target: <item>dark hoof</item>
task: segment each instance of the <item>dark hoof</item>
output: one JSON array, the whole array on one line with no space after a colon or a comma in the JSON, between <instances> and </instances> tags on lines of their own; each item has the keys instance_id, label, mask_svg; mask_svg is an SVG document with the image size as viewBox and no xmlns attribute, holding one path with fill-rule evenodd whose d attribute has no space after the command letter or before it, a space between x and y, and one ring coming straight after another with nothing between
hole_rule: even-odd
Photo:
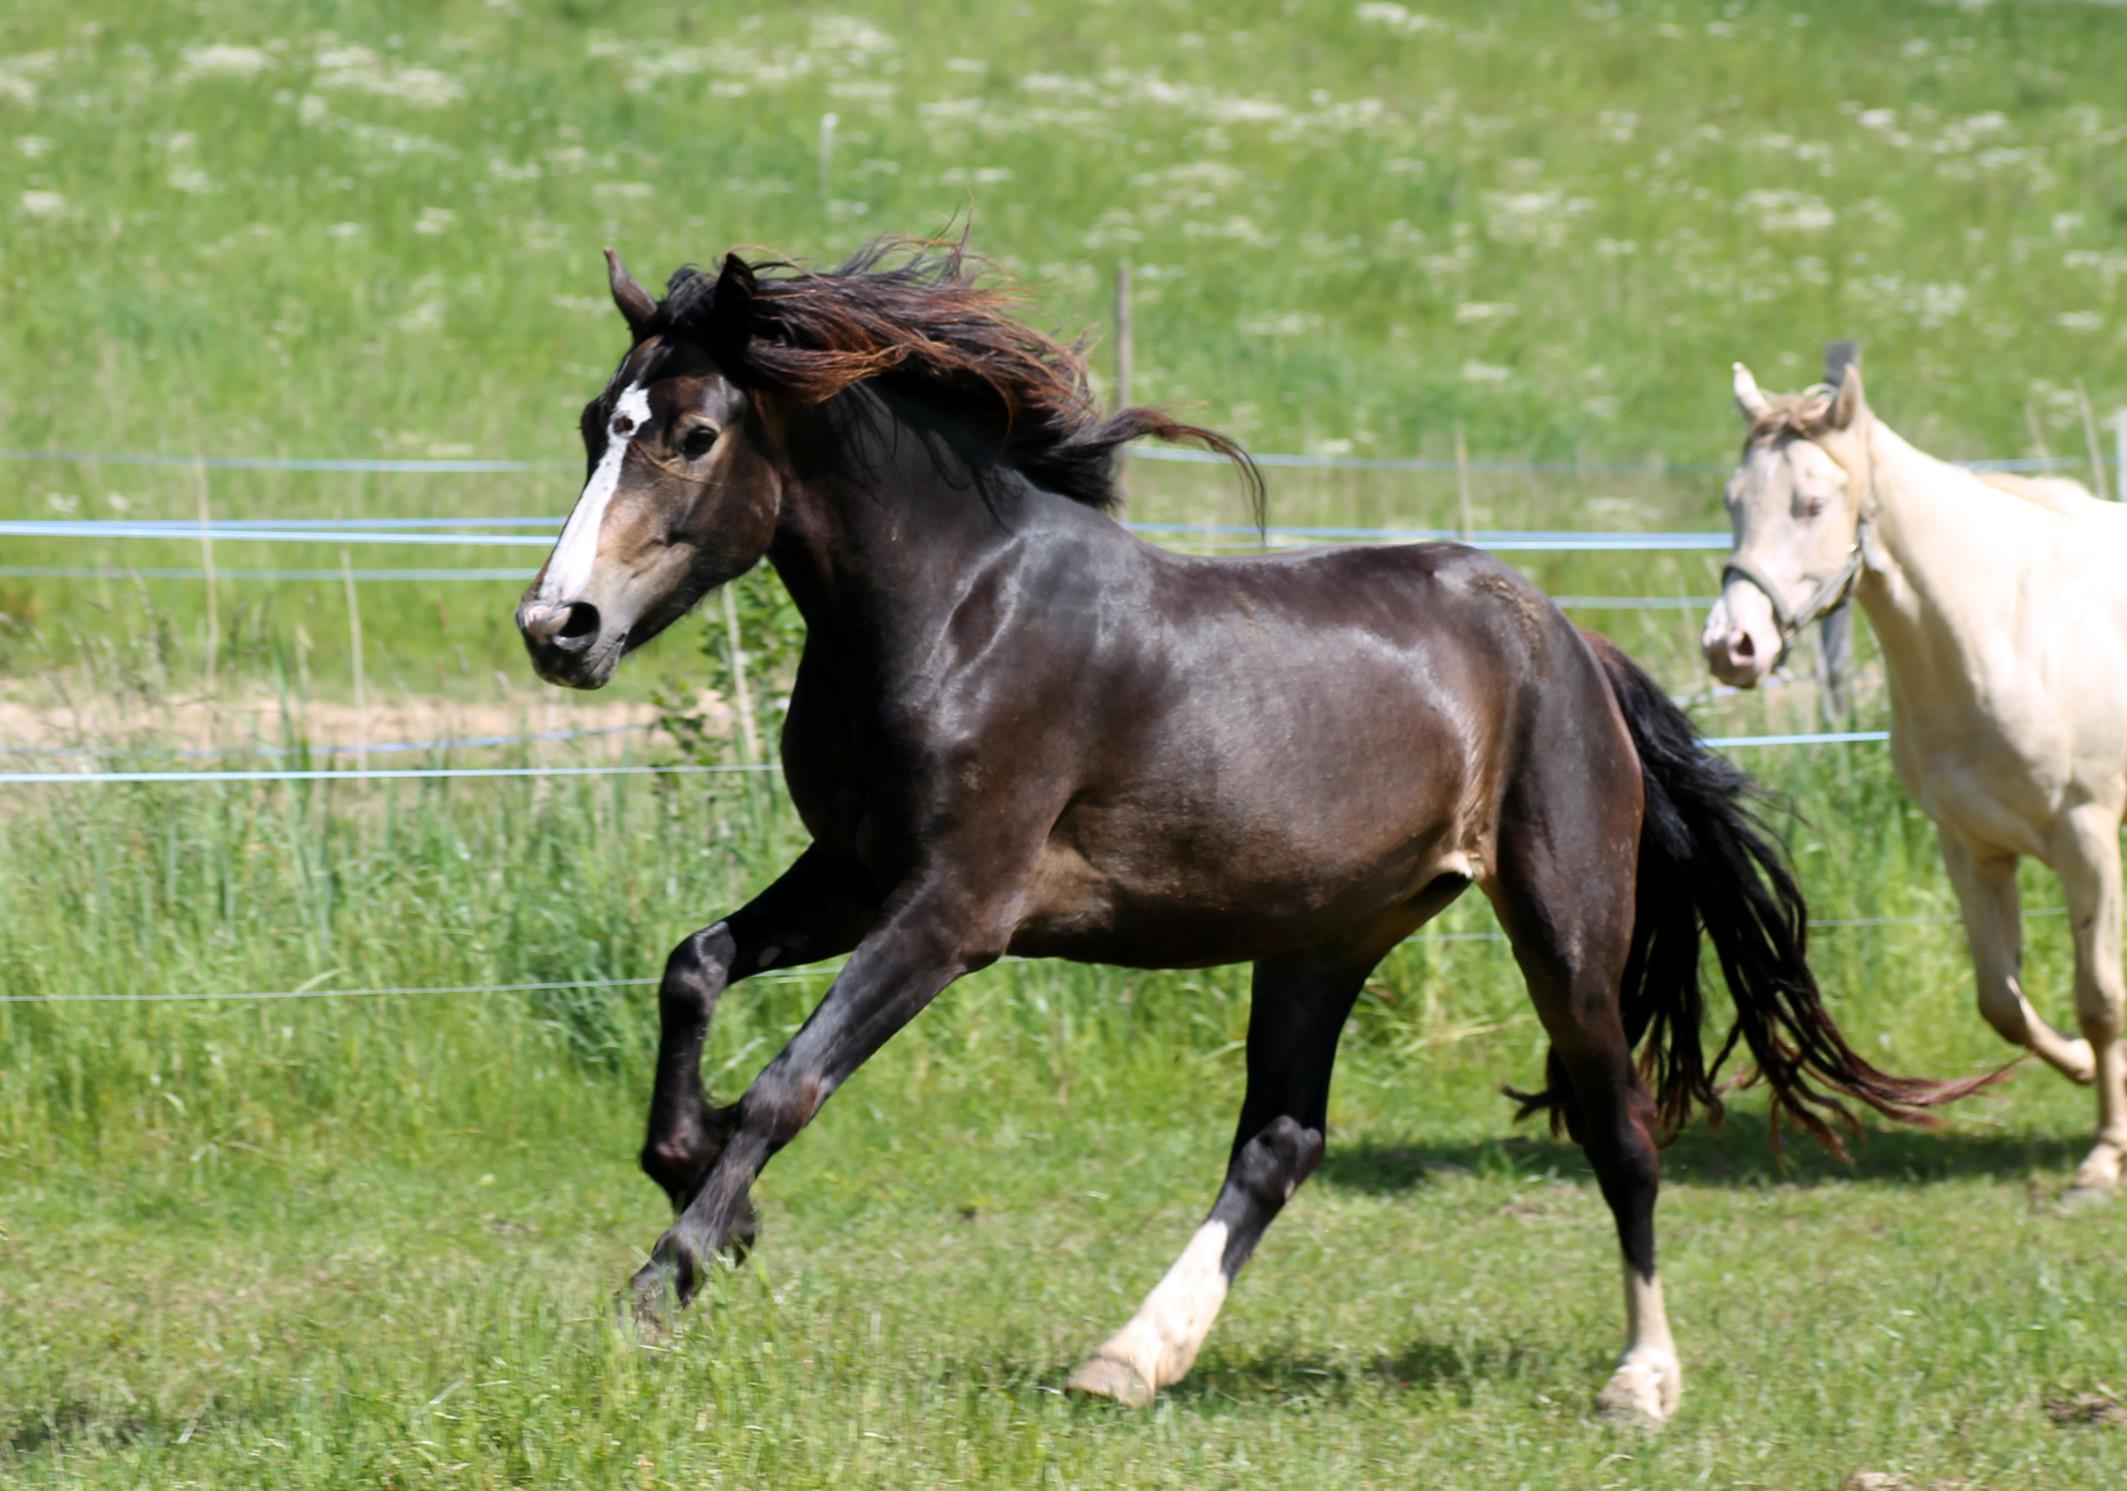
<instances>
[{"instance_id":1,"label":"dark hoof","mask_svg":"<svg viewBox=\"0 0 2127 1491\"><path fill-rule=\"evenodd\" d=\"M649 1344L661 1343L671 1335L679 1311L683 1306L674 1277L654 1260L638 1270L616 1299L616 1306L624 1325L631 1326Z\"/></svg>"},{"instance_id":2,"label":"dark hoof","mask_svg":"<svg viewBox=\"0 0 2127 1491\"><path fill-rule=\"evenodd\" d=\"M1147 1407L1153 1400L1157 1391L1133 1367L1112 1357L1095 1356L1077 1369L1067 1381L1066 1391L1076 1396L1106 1399L1132 1409Z\"/></svg>"}]
</instances>

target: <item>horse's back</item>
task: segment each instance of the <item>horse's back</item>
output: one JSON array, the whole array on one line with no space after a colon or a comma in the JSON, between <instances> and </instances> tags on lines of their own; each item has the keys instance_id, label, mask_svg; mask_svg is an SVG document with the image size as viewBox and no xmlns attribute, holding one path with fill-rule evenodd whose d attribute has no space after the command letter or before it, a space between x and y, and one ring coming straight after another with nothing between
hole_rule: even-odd
<instances>
[{"instance_id":1,"label":"horse's back","mask_svg":"<svg viewBox=\"0 0 2127 1491\"><path fill-rule=\"evenodd\" d=\"M1429 915L1442 886L1482 877L1507 797L1549 731L1580 715L1616 731L1605 682L1579 634L1535 586L1496 559L1456 545L1417 545L1214 560L1165 555L1154 562L1158 603L1089 677L1094 687L1073 706L1090 718L1079 777L1051 833L1018 951L1137 963L1236 961Z\"/></svg>"}]
</instances>

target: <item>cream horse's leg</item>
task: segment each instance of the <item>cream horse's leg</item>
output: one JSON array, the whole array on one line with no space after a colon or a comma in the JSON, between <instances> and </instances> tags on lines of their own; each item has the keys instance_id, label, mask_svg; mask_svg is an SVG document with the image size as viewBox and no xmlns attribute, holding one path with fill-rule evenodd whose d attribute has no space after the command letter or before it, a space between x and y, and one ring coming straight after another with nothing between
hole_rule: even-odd
<instances>
[{"instance_id":1,"label":"cream horse's leg","mask_svg":"<svg viewBox=\"0 0 2127 1491\"><path fill-rule=\"evenodd\" d=\"M2099 1109L2097 1143L2075 1173L2075 1192L2107 1192L2118 1186L2127 1154L2127 1043L2121 1040L2127 993L2123 991L2122 942L2122 871L2117 810L2092 804L2065 817L2055 859L2067 894L2075 944L2077 1012L2080 1026L2093 1051Z\"/></svg>"},{"instance_id":2,"label":"cream horse's leg","mask_svg":"<svg viewBox=\"0 0 2127 1491\"><path fill-rule=\"evenodd\" d=\"M2089 1041L2067 1038L2035 1012L2020 985L2021 938L2020 909L2015 879L2016 855L1973 845L1945 825L1940 834L1942 857L1960 901L1977 978L1979 1010L2004 1039L2029 1050L2080 1084L2092 1082L2096 1070Z\"/></svg>"}]
</instances>

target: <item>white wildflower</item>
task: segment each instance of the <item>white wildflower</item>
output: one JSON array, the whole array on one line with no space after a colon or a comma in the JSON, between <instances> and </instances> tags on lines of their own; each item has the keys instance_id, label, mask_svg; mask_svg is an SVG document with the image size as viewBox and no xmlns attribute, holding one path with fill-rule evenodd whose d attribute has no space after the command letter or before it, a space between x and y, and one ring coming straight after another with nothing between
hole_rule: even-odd
<instances>
[{"instance_id":1,"label":"white wildflower","mask_svg":"<svg viewBox=\"0 0 2127 1491\"><path fill-rule=\"evenodd\" d=\"M1455 318L1458 325L1480 324L1512 317L1518 313L1518 309L1514 304L1491 302L1463 302L1457 309Z\"/></svg>"},{"instance_id":2,"label":"white wildflower","mask_svg":"<svg viewBox=\"0 0 2127 1491\"><path fill-rule=\"evenodd\" d=\"M1820 232L1831 228L1836 223L1836 215L1830 206L1819 198L1794 191L1761 189L1745 193L1740 205L1755 217L1760 227L1768 231Z\"/></svg>"},{"instance_id":3,"label":"white wildflower","mask_svg":"<svg viewBox=\"0 0 2127 1491\"><path fill-rule=\"evenodd\" d=\"M882 57L896 50L894 39L878 27L857 17L830 15L816 18L811 25L811 42L815 49L843 54L845 58L858 60Z\"/></svg>"},{"instance_id":4,"label":"white wildflower","mask_svg":"<svg viewBox=\"0 0 2127 1491\"><path fill-rule=\"evenodd\" d=\"M0 58L0 99L32 106L37 102L40 80L49 75L58 62L58 52L46 50Z\"/></svg>"},{"instance_id":5,"label":"white wildflower","mask_svg":"<svg viewBox=\"0 0 2127 1491\"><path fill-rule=\"evenodd\" d=\"M1970 301L1970 293L1964 286L1952 283L1931 283L1918 286L1913 295L1913 307L1923 326L1934 327L1942 325L1964 312Z\"/></svg>"},{"instance_id":6,"label":"white wildflower","mask_svg":"<svg viewBox=\"0 0 2127 1491\"><path fill-rule=\"evenodd\" d=\"M1493 237L1508 241L1535 243L1554 246L1562 241L1572 221L1590 211L1595 205L1592 199L1584 197L1568 197L1554 190L1533 190L1520 192L1486 192L1484 196L1488 226Z\"/></svg>"},{"instance_id":7,"label":"white wildflower","mask_svg":"<svg viewBox=\"0 0 2127 1491\"><path fill-rule=\"evenodd\" d=\"M67 209L67 201L61 193L47 190L28 190L21 194L19 200L20 211L29 216L47 218L57 217Z\"/></svg>"},{"instance_id":8,"label":"white wildflower","mask_svg":"<svg viewBox=\"0 0 2127 1491\"><path fill-rule=\"evenodd\" d=\"M2055 317L2056 324L2069 331L2086 334L2097 332L2103 324L2101 316L2094 312L2086 311L2061 313Z\"/></svg>"},{"instance_id":9,"label":"white wildflower","mask_svg":"<svg viewBox=\"0 0 2127 1491\"><path fill-rule=\"evenodd\" d=\"M1297 311L1267 313L1243 318L1235 323L1235 329L1244 336L1257 337L1281 337L1302 335L1313 329L1317 323L1316 317Z\"/></svg>"},{"instance_id":10,"label":"white wildflower","mask_svg":"<svg viewBox=\"0 0 2127 1491\"><path fill-rule=\"evenodd\" d=\"M424 208L413 226L415 233L432 236L440 235L448 231L457 222L454 210L430 206Z\"/></svg>"},{"instance_id":11,"label":"white wildflower","mask_svg":"<svg viewBox=\"0 0 2127 1491\"><path fill-rule=\"evenodd\" d=\"M1356 6L1355 14L1360 23L1392 31L1398 34L1408 36L1443 27L1437 18L1410 10L1405 6L1389 0L1369 0Z\"/></svg>"},{"instance_id":12,"label":"white wildflower","mask_svg":"<svg viewBox=\"0 0 2127 1491\"><path fill-rule=\"evenodd\" d=\"M1500 365L1473 360L1464 361L1459 374L1465 382L1483 385L1501 385L1512 381L1513 374L1511 369Z\"/></svg>"},{"instance_id":13,"label":"white wildflower","mask_svg":"<svg viewBox=\"0 0 2127 1491\"><path fill-rule=\"evenodd\" d=\"M213 191L213 184L205 171L193 165L182 165L172 169L167 178L168 185L175 191L188 194L205 194Z\"/></svg>"},{"instance_id":14,"label":"white wildflower","mask_svg":"<svg viewBox=\"0 0 2127 1491\"><path fill-rule=\"evenodd\" d=\"M318 70L317 87L363 93L424 108L441 108L461 99L465 88L454 76L423 65L392 63L361 46L335 46L318 52L316 59Z\"/></svg>"},{"instance_id":15,"label":"white wildflower","mask_svg":"<svg viewBox=\"0 0 2127 1491\"><path fill-rule=\"evenodd\" d=\"M39 159L49 153L53 143L49 138L35 135L23 135L18 138L16 143L18 151L24 156L30 159Z\"/></svg>"},{"instance_id":16,"label":"white wildflower","mask_svg":"<svg viewBox=\"0 0 2127 1491\"><path fill-rule=\"evenodd\" d=\"M177 76L178 81L187 82L202 78L248 78L256 76L272 65L272 58L262 48L218 43L184 48L180 55L181 63Z\"/></svg>"}]
</instances>

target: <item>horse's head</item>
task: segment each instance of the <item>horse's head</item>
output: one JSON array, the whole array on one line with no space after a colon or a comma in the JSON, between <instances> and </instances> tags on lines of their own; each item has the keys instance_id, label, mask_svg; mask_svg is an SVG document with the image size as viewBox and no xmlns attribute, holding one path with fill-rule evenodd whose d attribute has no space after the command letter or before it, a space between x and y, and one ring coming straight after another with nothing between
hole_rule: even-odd
<instances>
[{"instance_id":1,"label":"horse's head","mask_svg":"<svg viewBox=\"0 0 2127 1491\"><path fill-rule=\"evenodd\" d=\"M1867 448L1868 411L1858 366L1847 369L1836 389L1820 387L1800 395L1771 397L1761 391L1747 368L1734 364L1734 397L1749 430L1742 456L1723 493L1735 540L1720 596L1707 618L1701 641L1711 671L1725 683L1749 689L1764 680L1798 629L1843 599L1855 576L1871 460Z\"/></svg>"},{"instance_id":2,"label":"horse's head","mask_svg":"<svg viewBox=\"0 0 2127 1491\"><path fill-rule=\"evenodd\" d=\"M630 329L631 347L602 393L584 408L581 421L589 475L557 543L517 607L516 619L537 672L549 682L580 688L598 688L610 679L621 657L679 619L707 592L749 570L765 553L776 526L782 487L759 406L724 376L750 332L755 278L745 262L729 256L708 295L706 276L687 294L656 303L609 250L607 254L611 292Z\"/></svg>"}]
</instances>

